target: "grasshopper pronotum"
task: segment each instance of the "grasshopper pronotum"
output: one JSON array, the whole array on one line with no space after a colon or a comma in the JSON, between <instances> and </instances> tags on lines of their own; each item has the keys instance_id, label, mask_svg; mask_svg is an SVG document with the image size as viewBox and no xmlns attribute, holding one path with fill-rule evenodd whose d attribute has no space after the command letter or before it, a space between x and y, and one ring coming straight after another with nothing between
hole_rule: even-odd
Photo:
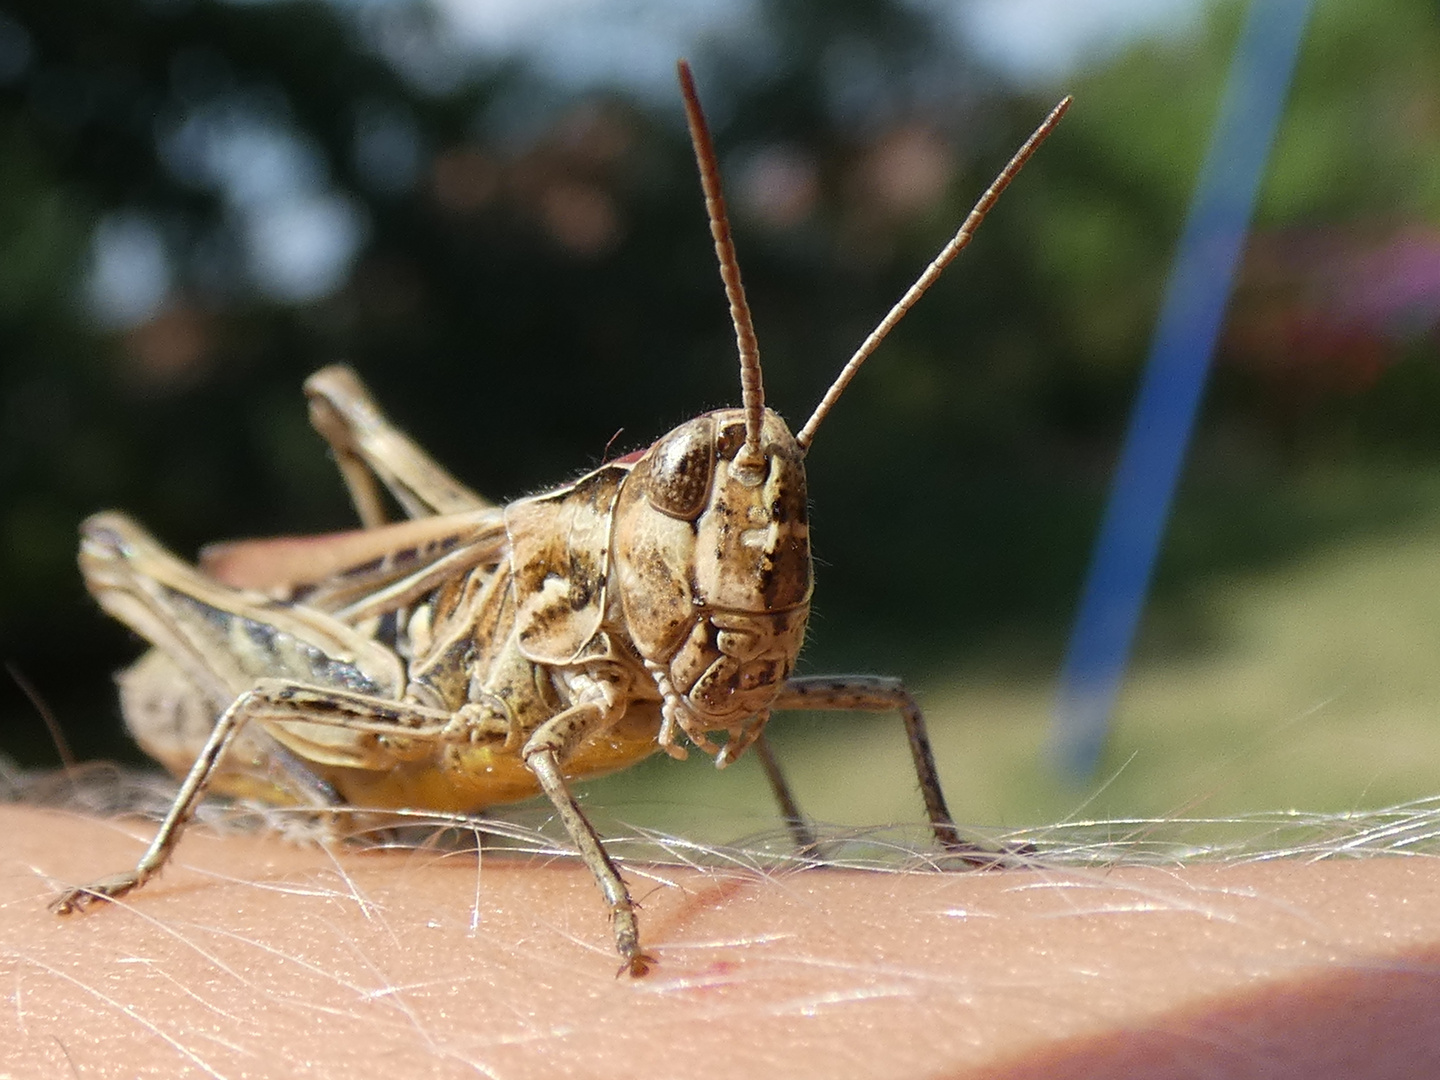
<instances>
[{"instance_id":1,"label":"grasshopper pronotum","mask_svg":"<svg viewBox=\"0 0 1440 1080\"><path fill-rule=\"evenodd\" d=\"M710 412L677 427L645 450L614 460L562 487L499 507L461 485L383 417L352 371L324 368L305 382L312 421L332 449L364 528L346 534L223 543L203 550L197 569L172 556L123 514L99 513L83 523L79 562L88 587L103 607L155 646L118 678L126 724L144 749L185 780L151 844L133 869L66 892L51 905L62 914L131 891L164 866L205 790L294 805L471 812L544 793L596 879L611 913L622 970L639 977L648 971L630 892L569 788L569 781L623 768L658 750L684 758L683 739L725 765L754 743L799 843L809 839L762 734L771 711L815 708L901 712L931 828L942 846L966 851L946 808L921 712L898 680L869 676L793 678L813 588L803 459L819 425L865 358L963 246L991 206L1069 105L1063 100L1002 171L944 250L856 352L797 435L764 402L758 351L740 279L712 145L687 66L680 63L680 81L740 355L743 407ZM382 486L412 520L386 525Z\"/></svg>"}]
</instances>

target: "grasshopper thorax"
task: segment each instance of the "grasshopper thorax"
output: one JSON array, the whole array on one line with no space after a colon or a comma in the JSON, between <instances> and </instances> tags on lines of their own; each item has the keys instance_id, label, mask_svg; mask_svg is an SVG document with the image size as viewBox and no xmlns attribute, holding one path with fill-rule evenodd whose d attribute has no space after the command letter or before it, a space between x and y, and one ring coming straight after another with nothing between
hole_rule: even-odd
<instances>
[{"instance_id":1,"label":"grasshopper thorax","mask_svg":"<svg viewBox=\"0 0 1440 1080\"><path fill-rule=\"evenodd\" d=\"M764 410L757 453L747 453L745 411L731 408L705 414L670 431L638 458L620 490L615 513L613 579L633 643L665 692L684 713L675 720L702 747L695 735L723 728L738 736L754 717L765 714L793 667L803 639L812 586L804 455L784 421L772 410Z\"/></svg>"}]
</instances>

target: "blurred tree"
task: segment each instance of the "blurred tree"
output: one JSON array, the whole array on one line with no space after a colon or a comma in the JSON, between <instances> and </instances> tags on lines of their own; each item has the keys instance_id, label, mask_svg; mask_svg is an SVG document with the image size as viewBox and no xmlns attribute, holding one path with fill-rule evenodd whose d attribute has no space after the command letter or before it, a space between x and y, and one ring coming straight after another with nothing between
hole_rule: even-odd
<instances>
[{"instance_id":1,"label":"blurred tree","mask_svg":"<svg viewBox=\"0 0 1440 1080\"><path fill-rule=\"evenodd\" d=\"M96 615L73 571L74 527L100 506L125 506L182 553L218 536L344 527L351 520L339 484L305 421L298 383L315 366L341 358L356 364L397 417L481 490L505 497L559 481L599 461L619 428L617 447L641 444L683 416L735 398L733 348L678 106L656 113L615 90L568 97L520 62L462 62L446 50L439 15L419 2L348 10L314 3L228 4L96 0L58 6L12 0L0 10L0 147L9 181L0 196L3 440L0 528L0 646L70 721L80 753L118 751L118 727L89 720L114 715L106 673L125 655L124 633ZM978 110L970 70L914 12L884 1L772 5L755 31L768 48L698 58L734 184L747 273L766 342L772 398L797 419L955 219L935 208L954 186L979 191L968 157L993 170L1035 111L1009 126L996 119L962 162L956 127ZM892 424L917 407L933 419L931 358L920 355L894 407L865 423ZM28 759L44 755L38 726L15 688L5 691L6 744ZM873 472L925 452L922 441L869 464ZM835 486L859 465L837 453ZM840 529L822 552L846 549Z\"/></svg>"},{"instance_id":2,"label":"blurred tree","mask_svg":"<svg viewBox=\"0 0 1440 1080\"><path fill-rule=\"evenodd\" d=\"M184 555L216 537L346 527L352 520L339 482L306 423L298 385L311 369L342 358L356 365L400 423L478 490L503 498L559 482L701 410L736 400L732 339L677 102L657 104L620 86L572 92L520 57L481 59L454 51L440 9L414 2L370 4L0 0L0 648L53 703L82 754L124 752L107 674L135 651L84 595L73 565L77 521L100 507L124 507ZM1234 11L1222 4L1192 39L1138 47L1076 82L1077 109L979 234L973 249L903 324L822 431L811 458L819 585L815 638L829 660L918 672L925 662L1021 634L1058 650L1113 450L1234 37ZM692 55L717 134L774 406L798 425L841 363L935 251L1050 102L1008 91L920 6L892 0L762 2L743 39L716 38ZM1438 59L1432 5L1406 0L1358 15L1336 0L1317 14L1261 217L1266 227L1326 230L1364 211L1400 223L1435 219ZM1211 432L1244 432L1262 474L1281 421L1253 355L1271 337L1238 326L1212 409ZM0 745L32 762L48 757L42 728L16 687L0 688ZM1365 427L1394 377L1426 365L1392 362L1365 393L1326 396L1323 425ZM1254 551L1180 545L1175 575ZM1411 318L1401 350L1423 350L1432 322ZM1283 499L1245 503L1244 513L1283 515ZM1258 268L1241 307L1273 286Z\"/></svg>"}]
</instances>

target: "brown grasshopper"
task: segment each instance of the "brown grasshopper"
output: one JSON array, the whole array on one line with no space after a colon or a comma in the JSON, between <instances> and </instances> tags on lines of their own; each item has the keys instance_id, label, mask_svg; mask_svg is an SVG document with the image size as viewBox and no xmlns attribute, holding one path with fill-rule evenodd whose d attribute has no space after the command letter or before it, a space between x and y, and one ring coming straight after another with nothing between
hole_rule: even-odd
<instances>
[{"instance_id":1,"label":"brown grasshopper","mask_svg":"<svg viewBox=\"0 0 1440 1080\"><path fill-rule=\"evenodd\" d=\"M134 869L65 892L51 907L63 914L134 890L162 868L207 789L287 805L471 812L545 793L599 885L610 911L623 971L642 976L654 962L641 949L634 903L601 840L570 791L569 781L621 769L659 750L684 758L684 740L725 766L754 744L799 843L811 842L765 741L763 730L773 710L826 709L901 712L933 834L947 849L966 851L944 802L921 711L898 680L869 676L792 678L813 591L804 460L816 430L864 359L955 255L1070 102L1059 104L982 197L955 237L860 348L797 435L764 402L757 345L740 280L712 145L687 66L680 63L680 81L741 360L742 408L713 411L679 426L643 451L614 460L562 487L499 507L461 485L385 419L348 368L324 368L305 382L312 422L331 447L364 528L343 534L223 543L203 550L197 569L174 557L121 513L100 513L84 522L78 563L99 604L155 646L118 678L125 721L141 746L184 780L164 821ZM382 487L411 519L387 525Z\"/></svg>"}]
</instances>

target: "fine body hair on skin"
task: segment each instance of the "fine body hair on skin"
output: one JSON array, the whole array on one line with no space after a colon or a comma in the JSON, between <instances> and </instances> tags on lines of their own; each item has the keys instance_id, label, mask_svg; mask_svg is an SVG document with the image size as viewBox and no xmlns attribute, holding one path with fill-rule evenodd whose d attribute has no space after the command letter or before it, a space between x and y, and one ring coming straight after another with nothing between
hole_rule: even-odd
<instances>
[{"instance_id":1,"label":"fine body hair on skin","mask_svg":"<svg viewBox=\"0 0 1440 1080\"><path fill-rule=\"evenodd\" d=\"M1440 1066L1440 1032L1433 1020L1440 968L1440 799L1343 815L1265 814L1230 819L1081 822L975 838L1010 847L1012 867L995 871L940 871L920 829L821 830L819 855L788 854L781 826L737 847L711 847L605 822L659 963L647 980L615 979L615 957L586 872L539 813L478 822L417 820L340 841L345 825L306 826L325 840L297 845L273 834L289 815L212 805L169 869L142 894L62 922L44 909L55 889L105 864L125 865L154 828L117 810L164 807L165 784L110 769L65 776L4 775L13 804L2 807L0 1026L13 1075L45 1075L378 1075L380 1070L435 1076L665 1075L724 1076L761 1071L847 1076L1414 1076Z\"/></svg>"}]
</instances>

